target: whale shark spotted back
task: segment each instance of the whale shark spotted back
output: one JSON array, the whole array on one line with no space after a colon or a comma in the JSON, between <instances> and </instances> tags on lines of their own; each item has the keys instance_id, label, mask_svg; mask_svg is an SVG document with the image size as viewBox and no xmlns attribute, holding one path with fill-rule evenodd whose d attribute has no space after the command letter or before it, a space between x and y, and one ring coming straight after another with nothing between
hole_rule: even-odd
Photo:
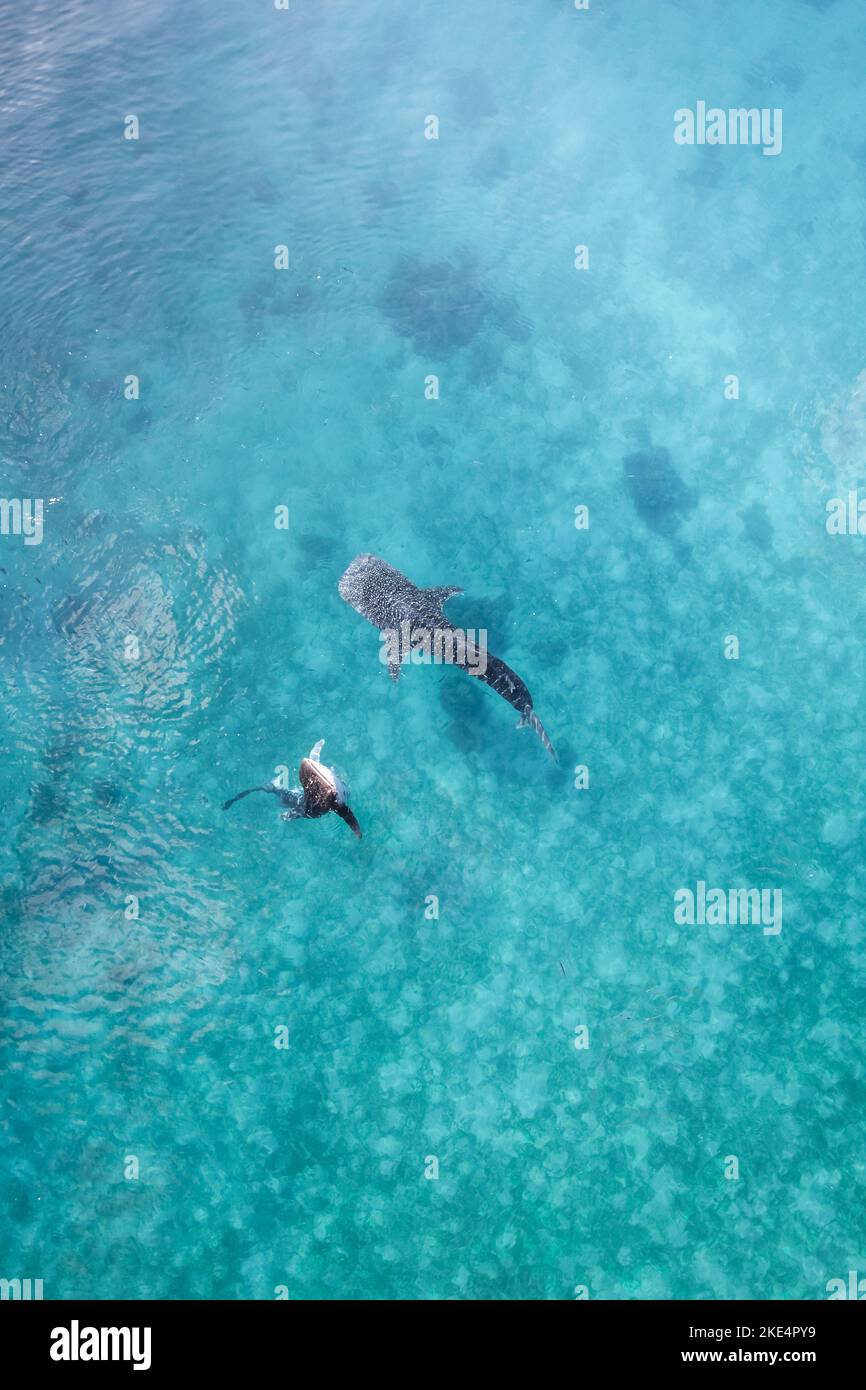
<instances>
[{"instance_id":1,"label":"whale shark spotted back","mask_svg":"<svg viewBox=\"0 0 866 1390\"><path fill-rule=\"evenodd\" d=\"M361 554L354 559L341 577L338 587L342 598L374 626L387 633L408 633L410 639L420 639L434 632L461 635L443 614L443 605L448 598L464 591L458 586L418 587L401 572L380 558L371 554ZM502 660L486 652L484 663L478 661L479 650L469 641L451 648L452 655L447 660L488 685L521 713L520 727L531 727L556 761L556 755L549 738L533 708L532 696L522 679ZM400 663L396 658L388 662L392 679L399 679Z\"/></svg>"}]
</instances>

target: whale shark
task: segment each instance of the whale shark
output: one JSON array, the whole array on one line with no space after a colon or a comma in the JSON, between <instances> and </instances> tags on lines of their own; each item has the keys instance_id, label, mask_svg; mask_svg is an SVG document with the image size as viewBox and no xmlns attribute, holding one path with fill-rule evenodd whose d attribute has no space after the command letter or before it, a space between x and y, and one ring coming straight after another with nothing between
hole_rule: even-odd
<instances>
[{"instance_id":1,"label":"whale shark","mask_svg":"<svg viewBox=\"0 0 866 1390\"><path fill-rule=\"evenodd\" d=\"M342 576L338 585L340 597L387 637L387 662L391 679L399 680L401 665L421 651L429 661L432 648L439 653L439 659L455 665L488 685L521 713L518 728L531 727L556 762L556 755L549 737L534 710L532 696L522 679L500 659L487 652L474 641L475 634L461 632L443 615L443 605L451 597L464 591L458 586L418 587L401 572L377 556L367 553L356 556Z\"/></svg>"}]
</instances>

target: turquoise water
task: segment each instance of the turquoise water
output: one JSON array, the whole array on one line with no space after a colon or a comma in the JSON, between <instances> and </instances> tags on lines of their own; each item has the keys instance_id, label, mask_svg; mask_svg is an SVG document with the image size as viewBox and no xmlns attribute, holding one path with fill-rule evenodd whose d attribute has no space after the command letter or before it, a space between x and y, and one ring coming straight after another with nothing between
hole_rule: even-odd
<instances>
[{"instance_id":1,"label":"turquoise water","mask_svg":"<svg viewBox=\"0 0 866 1390\"><path fill-rule=\"evenodd\" d=\"M596 0L581 14L567 0L292 3L287 14L260 0L17 0L0 17L2 495L46 499L43 544L0 536L2 703L0 1277L43 1278L46 1298L463 1298L692 1298L824 1298L827 1280L866 1270L863 1185L864 538L827 535L825 502L865 483L866 141L860 120L866 17L858 0ZM410 669L392 686L373 630L339 600L338 576L358 551L377 552L421 585L461 584L450 619L488 629L490 647L522 675L561 758L558 770L504 702L455 670ZM335 817L283 825L274 798L253 797L222 815L224 798L297 763L317 739L349 780L362 842ZM674 144L673 111L696 104L783 108L783 153ZM673 893L697 884L781 889L784 927L678 925Z\"/></svg>"}]
</instances>

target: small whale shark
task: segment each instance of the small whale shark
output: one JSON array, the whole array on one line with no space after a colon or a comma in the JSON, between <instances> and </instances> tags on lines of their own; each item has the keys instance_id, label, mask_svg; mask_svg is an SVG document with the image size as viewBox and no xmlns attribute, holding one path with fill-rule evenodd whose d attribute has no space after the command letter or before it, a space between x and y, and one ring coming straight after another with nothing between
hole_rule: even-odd
<instances>
[{"instance_id":1,"label":"small whale shark","mask_svg":"<svg viewBox=\"0 0 866 1390\"><path fill-rule=\"evenodd\" d=\"M362 837L361 828L348 805L346 788L333 769L322 763L320 755L325 740L318 740L308 757L301 760L299 771L300 787L284 790L271 783L256 786L240 792L225 802L221 808L226 811L237 801L256 791L263 791L277 795L282 805L287 808L281 815L281 819L288 821L300 818L318 818L332 811L345 821L358 839Z\"/></svg>"},{"instance_id":2,"label":"small whale shark","mask_svg":"<svg viewBox=\"0 0 866 1390\"><path fill-rule=\"evenodd\" d=\"M339 593L346 602L388 637L388 669L394 682L399 679L401 660L398 649L402 642L403 661L410 659L410 649L429 653L434 642L443 654L441 659L455 665L484 682L521 713L517 728L530 727L538 734L544 746L556 761L556 755L550 740L533 707L532 697L522 679L501 660L478 646L444 617L442 609L448 598L464 591L458 586L419 588L397 569L373 554L361 554L352 561L338 582Z\"/></svg>"}]
</instances>

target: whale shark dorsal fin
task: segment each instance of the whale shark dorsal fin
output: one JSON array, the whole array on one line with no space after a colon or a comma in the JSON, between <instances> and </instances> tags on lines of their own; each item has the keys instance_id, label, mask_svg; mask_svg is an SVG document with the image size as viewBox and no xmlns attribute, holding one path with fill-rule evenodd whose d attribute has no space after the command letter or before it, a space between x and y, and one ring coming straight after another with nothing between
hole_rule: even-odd
<instances>
[{"instance_id":1,"label":"whale shark dorsal fin","mask_svg":"<svg viewBox=\"0 0 866 1390\"><path fill-rule=\"evenodd\" d=\"M309 761L319 762L321 751L325 741L324 739L320 739L311 750L309 756Z\"/></svg>"},{"instance_id":2,"label":"whale shark dorsal fin","mask_svg":"<svg viewBox=\"0 0 866 1390\"><path fill-rule=\"evenodd\" d=\"M460 586L437 586L429 588L425 591L432 600L435 606L441 610L443 604L452 596L465 592Z\"/></svg>"}]
</instances>

